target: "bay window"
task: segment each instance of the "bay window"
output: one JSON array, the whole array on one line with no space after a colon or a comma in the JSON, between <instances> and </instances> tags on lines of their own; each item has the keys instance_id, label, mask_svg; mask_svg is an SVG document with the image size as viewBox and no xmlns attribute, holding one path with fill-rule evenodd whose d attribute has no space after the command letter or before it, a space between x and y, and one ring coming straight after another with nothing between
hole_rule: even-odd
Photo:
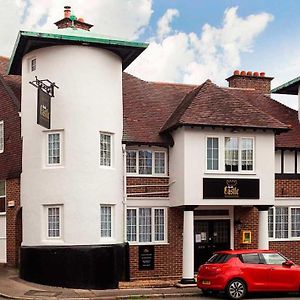
<instances>
[{"instance_id":1,"label":"bay window","mask_svg":"<svg viewBox=\"0 0 300 300\"><path fill-rule=\"evenodd\" d=\"M162 175L166 175L167 171L166 164L166 151L140 150L126 150L126 164L127 174L151 175L156 175L160 176Z\"/></svg>"},{"instance_id":2,"label":"bay window","mask_svg":"<svg viewBox=\"0 0 300 300\"><path fill-rule=\"evenodd\" d=\"M127 238L128 242L145 243L162 243L166 242L166 208L159 208L141 207L139 208L127 208Z\"/></svg>"}]
</instances>

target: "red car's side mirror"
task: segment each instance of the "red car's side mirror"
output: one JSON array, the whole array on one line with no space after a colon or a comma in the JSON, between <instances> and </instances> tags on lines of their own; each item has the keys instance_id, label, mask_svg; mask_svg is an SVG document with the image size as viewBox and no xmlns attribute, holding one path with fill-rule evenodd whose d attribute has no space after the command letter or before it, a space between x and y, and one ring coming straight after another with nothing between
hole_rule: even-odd
<instances>
[{"instance_id":1,"label":"red car's side mirror","mask_svg":"<svg viewBox=\"0 0 300 300\"><path fill-rule=\"evenodd\" d=\"M294 263L292 261L288 260L284 262L283 263L282 265L286 267L290 267L294 265Z\"/></svg>"}]
</instances>

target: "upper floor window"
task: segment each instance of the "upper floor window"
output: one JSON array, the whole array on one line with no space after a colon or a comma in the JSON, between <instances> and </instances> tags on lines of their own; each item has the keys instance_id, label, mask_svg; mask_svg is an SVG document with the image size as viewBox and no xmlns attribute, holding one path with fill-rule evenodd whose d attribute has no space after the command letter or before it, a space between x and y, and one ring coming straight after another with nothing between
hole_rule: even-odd
<instances>
[{"instance_id":1,"label":"upper floor window","mask_svg":"<svg viewBox=\"0 0 300 300\"><path fill-rule=\"evenodd\" d=\"M242 138L241 141L241 166L242 170L251 171L254 169L253 166L253 139L251 138Z\"/></svg>"},{"instance_id":2,"label":"upper floor window","mask_svg":"<svg viewBox=\"0 0 300 300\"><path fill-rule=\"evenodd\" d=\"M276 239L300 239L300 207L276 206L278 207L273 207L269 209L269 220L268 224L269 232L269 237Z\"/></svg>"},{"instance_id":3,"label":"upper floor window","mask_svg":"<svg viewBox=\"0 0 300 300\"><path fill-rule=\"evenodd\" d=\"M103 166L112 166L112 134L100 132L100 165Z\"/></svg>"},{"instance_id":4,"label":"upper floor window","mask_svg":"<svg viewBox=\"0 0 300 300\"><path fill-rule=\"evenodd\" d=\"M35 71L36 70L37 62L36 58L34 58L30 60L30 68L31 72Z\"/></svg>"},{"instance_id":5,"label":"upper floor window","mask_svg":"<svg viewBox=\"0 0 300 300\"><path fill-rule=\"evenodd\" d=\"M54 166L61 165L62 163L62 132L48 132L47 135L47 165L50 166Z\"/></svg>"},{"instance_id":6,"label":"upper floor window","mask_svg":"<svg viewBox=\"0 0 300 300\"><path fill-rule=\"evenodd\" d=\"M207 140L207 170L218 170L219 168L219 138L213 137L208 137Z\"/></svg>"},{"instance_id":7,"label":"upper floor window","mask_svg":"<svg viewBox=\"0 0 300 300\"><path fill-rule=\"evenodd\" d=\"M0 183L0 213L5 213L6 211L6 189L5 180L1 180Z\"/></svg>"},{"instance_id":8,"label":"upper floor window","mask_svg":"<svg viewBox=\"0 0 300 300\"><path fill-rule=\"evenodd\" d=\"M4 121L0 121L0 153L4 152Z\"/></svg>"},{"instance_id":9,"label":"upper floor window","mask_svg":"<svg viewBox=\"0 0 300 300\"><path fill-rule=\"evenodd\" d=\"M127 239L129 242L150 243L161 242L166 242L166 232L167 228L166 223L166 208L161 208L142 207L138 208L127 208Z\"/></svg>"},{"instance_id":10,"label":"upper floor window","mask_svg":"<svg viewBox=\"0 0 300 300\"><path fill-rule=\"evenodd\" d=\"M135 150L126 150L126 159L127 173L131 174L152 175L164 175L167 173L166 168L166 152L164 151L140 150L139 151Z\"/></svg>"},{"instance_id":11,"label":"upper floor window","mask_svg":"<svg viewBox=\"0 0 300 300\"><path fill-rule=\"evenodd\" d=\"M234 137L225 137L225 171L239 171L239 149L238 138Z\"/></svg>"}]
</instances>

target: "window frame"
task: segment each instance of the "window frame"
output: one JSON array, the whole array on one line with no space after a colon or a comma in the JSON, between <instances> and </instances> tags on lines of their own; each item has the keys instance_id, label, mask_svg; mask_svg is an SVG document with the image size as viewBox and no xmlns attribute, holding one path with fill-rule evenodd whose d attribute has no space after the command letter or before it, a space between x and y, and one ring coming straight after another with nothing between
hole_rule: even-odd
<instances>
[{"instance_id":1,"label":"window frame","mask_svg":"<svg viewBox=\"0 0 300 300\"><path fill-rule=\"evenodd\" d=\"M127 176L131 176L148 177L163 177L167 176L168 172L168 158L167 151L165 150L155 150L143 148L139 149L126 149L126 172ZM146 151L151 152L152 161L152 165L151 166L152 170L151 174L143 174L139 172L139 152L142 151ZM136 172L128 172L127 169L127 152L135 152L136 156ZM163 153L164 155L164 172L162 173L156 173L155 170L155 154L157 153Z\"/></svg>"},{"instance_id":2,"label":"window frame","mask_svg":"<svg viewBox=\"0 0 300 300\"><path fill-rule=\"evenodd\" d=\"M48 241L59 241L63 240L63 205L61 204L46 204L48 205L44 205L45 215L45 224L46 222L45 231L45 239ZM55 237L49 236L49 209L51 208L58 208L59 210L59 236L53 236Z\"/></svg>"},{"instance_id":3,"label":"window frame","mask_svg":"<svg viewBox=\"0 0 300 300\"><path fill-rule=\"evenodd\" d=\"M113 168L114 162L114 134L110 132L100 131L99 132L99 164L100 168L105 168L109 169ZM101 163L101 150L102 152L101 145L101 135L108 136L110 136L110 165L102 164ZM104 161L104 156L103 159Z\"/></svg>"},{"instance_id":4,"label":"window frame","mask_svg":"<svg viewBox=\"0 0 300 300\"><path fill-rule=\"evenodd\" d=\"M59 167L63 166L63 145L64 141L63 130L54 130L52 131L46 131L46 167L52 168ZM49 163L49 136L53 134L59 134L59 154L60 162L58 163Z\"/></svg>"},{"instance_id":5,"label":"window frame","mask_svg":"<svg viewBox=\"0 0 300 300\"><path fill-rule=\"evenodd\" d=\"M223 135L206 135L205 138L205 157L204 155L205 163L205 173L212 174L216 173L221 174L226 174L226 175L230 174L234 175L235 174L255 174L256 170L256 156L255 158L256 151L255 153L256 144L255 142L256 140L254 136L243 136L245 135L238 136L227 134ZM238 142L238 171L226 171L225 168L225 139L228 138L237 138ZM218 164L218 170L209 170L207 167L207 144L208 138L218 138L219 143ZM245 139L250 139L252 140L253 150L252 148L253 154L252 152L253 160L252 159L253 166L253 170L242 170L242 140L244 140Z\"/></svg>"},{"instance_id":6,"label":"window frame","mask_svg":"<svg viewBox=\"0 0 300 300\"><path fill-rule=\"evenodd\" d=\"M277 205L270 208L269 208L268 218L271 209L273 210L273 227L272 231L273 235L271 236L270 237L270 232L268 229L268 234L269 241L298 241L300 240L300 236L298 237L293 237L292 234L292 213L291 213L294 208L300 209L300 206L290 205ZM281 238L276 238L276 234L275 236L276 230L276 207L288 208L288 228L287 233L288 231L287 237ZM270 229L269 224L270 222L269 217L268 220L268 228L269 230Z\"/></svg>"},{"instance_id":7,"label":"window frame","mask_svg":"<svg viewBox=\"0 0 300 300\"><path fill-rule=\"evenodd\" d=\"M4 120L1 120L0 123L0 128L3 128L0 131L0 153L3 153L5 148L5 135Z\"/></svg>"},{"instance_id":8,"label":"window frame","mask_svg":"<svg viewBox=\"0 0 300 300\"><path fill-rule=\"evenodd\" d=\"M106 204L102 203L101 205L100 203L100 234L99 234L101 242L110 242L114 240L115 234L114 232L115 228L114 224L115 220L114 214L115 212L115 208L114 210L115 205L110 204ZM109 236L102 236L102 208L104 208L105 207L109 207L110 209L110 231L111 235Z\"/></svg>"},{"instance_id":9,"label":"window frame","mask_svg":"<svg viewBox=\"0 0 300 300\"><path fill-rule=\"evenodd\" d=\"M168 215L167 211L168 211L167 207L150 207L144 206L142 207L127 207L126 210L126 242L127 240L130 245L137 245L166 244L168 243ZM140 225L139 222L139 210L146 208L151 209L151 241L147 242L140 242L139 229ZM128 240L127 227L127 210L135 210L136 214L136 225L135 223L136 229L135 233L136 235L136 240L134 241L130 241ZM155 211L157 210L163 210L164 212L164 239L162 240L156 240L155 237L156 234L155 229Z\"/></svg>"},{"instance_id":10,"label":"window frame","mask_svg":"<svg viewBox=\"0 0 300 300\"><path fill-rule=\"evenodd\" d=\"M6 180L0 180L4 182L4 195L0 195L0 199L4 199L4 201L5 211L1 212L0 210L0 215L6 215L7 208L6 197Z\"/></svg>"}]
</instances>

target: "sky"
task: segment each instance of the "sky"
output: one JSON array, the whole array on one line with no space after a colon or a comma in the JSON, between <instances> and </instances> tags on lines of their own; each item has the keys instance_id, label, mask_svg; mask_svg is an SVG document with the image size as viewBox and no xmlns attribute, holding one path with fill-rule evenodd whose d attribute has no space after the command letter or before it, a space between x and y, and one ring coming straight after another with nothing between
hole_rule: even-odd
<instances>
[{"instance_id":1,"label":"sky","mask_svg":"<svg viewBox=\"0 0 300 300\"><path fill-rule=\"evenodd\" d=\"M298 52L300 45L300 0L238 0L118 0L0 0L0 55L10 57L19 30L32 30L37 31L50 30L55 28L54 22L63 18L63 7L69 4L72 8L72 13L78 17L83 17L85 21L94 25L92 32L119 38L150 43L148 48L128 67L126 71L144 80L200 84L207 79L211 79L215 83L224 86L228 85L224 78L230 77L234 70L240 70L265 72L267 76L274 77L272 88L300 76L300 56ZM298 101L296 96L271 95L276 99L297 110Z\"/></svg>"}]
</instances>

